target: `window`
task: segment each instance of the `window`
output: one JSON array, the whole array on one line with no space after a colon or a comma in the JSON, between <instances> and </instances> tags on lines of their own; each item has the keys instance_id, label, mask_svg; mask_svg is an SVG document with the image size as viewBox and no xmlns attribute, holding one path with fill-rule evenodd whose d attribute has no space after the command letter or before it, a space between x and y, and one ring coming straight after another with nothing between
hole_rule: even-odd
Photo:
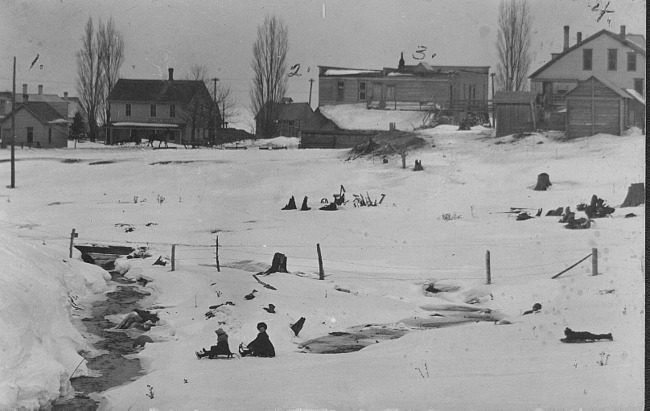
<instances>
[{"instance_id":1,"label":"window","mask_svg":"<svg viewBox=\"0 0 650 411\"><path fill-rule=\"evenodd\" d=\"M627 71L636 71L637 62L636 59L636 52L628 52L627 55Z\"/></svg>"},{"instance_id":2,"label":"window","mask_svg":"<svg viewBox=\"0 0 650 411\"><path fill-rule=\"evenodd\" d=\"M476 85L469 85L469 99L471 100L475 100L476 98Z\"/></svg>"},{"instance_id":3,"label":"window","mask_svg":"<svg viewBox=\"0 0 650 411\"><path fill-rule=\"evenodd\" d=\"M360 82L359 85L359 100L361 101L365 101L367 96L366 89L366 82Z\"/></svg>"},{"instance_id":4,"label":"window","mask_svg":"<svg viewBox=\"0 0 650 411\"><path fill-rule=\"evenodd\" d=\"M156 105L154 104L153 103L150 107L150 117L156 117Z\"/></svg>"},{"instance_id":5,"label":"window","mask_svg":"<svg viewBox=\"0 0 650 411\"><path fill-rule=\"evenodd\" d=\"M131 104L126 104L125 109L125 115L128 117L132 116L131 115Z\"/></svg>"},{"instance_id":6,"label":"window","mask_svg":"<svg viewBox=\"0 0 650 411\"><path fill-rule=\"evenodd\" d=\"M344 83L343 81L339 81L337 84L337 101L343 101L344 99Z\"/></svg>"},{"instance_id":7,"label":"window","mask_svg":"<svg viewBox=\"0 0 650 411\"><path fill-rule=\"evenodd\" d=\"M33 127L27 127L26 132L27 130L27 144L31 146L32 142L33 144L34 131Z\"/></svg>"},{"instance_id":8,"label":"window","mask_svg":"<svg viewBox=\"0 0 650 411\"><path fill-rule=\"evenodd\" d=\"M173 105L170 105L169 115L171 118L175 117L175 105L171 104Z\"/></svg>"},{"instance_id":9,"label":"window","mask_svg":"<svg viewBox=\"0 0 650 411\"><path fill-rule=\"evenodd\" d=\"M48 128L48 143L52 143L52 129L50 128Z\"/></svg>"},{"instance_id":10,"label":"window","mask_svg":"<svg viewBox=\"0 0 650 411\"><path fill-rule=\"evenodd\" d=\"M644 90L644 79L642 78L636 78L638 79L634 79L634 90L642 96L644 96L645 95Z\"/></svg>"},{"instance_id":11,"label":"window","mask_svg":"<svg viewBox=\"0 0 650 411\"><path fill-rule=\"evenodd\" d=\"M607 67L608 71L616 71L617 69L617 49L608 49L607 60Z\"/></svg>"},{"instance_id":12,"label":"window","mask_svg":"<svg viewBox=\"0 0 650 411\"><path fill-rule=\"evenodd\" d=\"M586 71L591 71L592 69L592 65L593 49L583 49L583 70Z\"/></svg>"}]
</instances>

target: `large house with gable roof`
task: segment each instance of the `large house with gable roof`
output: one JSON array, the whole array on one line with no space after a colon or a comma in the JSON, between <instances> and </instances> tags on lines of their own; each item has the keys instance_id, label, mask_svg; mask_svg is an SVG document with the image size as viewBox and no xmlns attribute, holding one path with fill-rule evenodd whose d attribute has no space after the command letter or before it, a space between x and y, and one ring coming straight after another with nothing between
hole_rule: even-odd
<instances>
[{"instance_id":1,"label":"large house with gable roof","mask_svg":"<svg viewBox=\"0 0 650 411\"><path fill-rule=\"evenodd\" d=\"M38 85L38 94L28 94L28 84L23 84L22 94L17 94L15 99L16 105L14 124L15 132L15 145L37 148L66 148L69 131L69 100L67 91L62 98L54 94L44 94L42 85ZM1 92L0 97L0 136L2 147L7 146L11 141L12 126L11 115L12 110L11 103L12 99L11 92Z\"/></svg>"},{"instance_id":2,"label":"large house with gable roof","mask_svg":"<svg viewBox=\"0 0 650 411\"><path fill-rule=\"evenodd\" d=\"M138 141L148 138L154 134L165 134L168 142L181 143L205 142L209 141L210 114L216 127L222 122L218 106L214 104L205 83L200 80L174 80L173 69L169 68L169 76L167 80L123 79L119 79L109 94L109 120L107 126L107 144L114 144L127 141Z\"/></svg>"},{"instance_id":3,"label":"large house with gable roof","mask_svg":"<svg viewBox=\"0 0 650 411\"><path fill-rule=\"evenodd\" d=\"M576 43L570 46L569 31L569 26L564 26L564 39L562 52L551 54L551 60L547 62L529 76L531 91L537 92L547 113L560 113L566 111L566 95L580 83L589 79L593 76L620 90L633 90L645 100L646 86L646 42L643 35L627 33L626 26L622 25L619 33L614 33L604 29L584 39L579 31L576 36Z\"/></svg>"}]
</instances>

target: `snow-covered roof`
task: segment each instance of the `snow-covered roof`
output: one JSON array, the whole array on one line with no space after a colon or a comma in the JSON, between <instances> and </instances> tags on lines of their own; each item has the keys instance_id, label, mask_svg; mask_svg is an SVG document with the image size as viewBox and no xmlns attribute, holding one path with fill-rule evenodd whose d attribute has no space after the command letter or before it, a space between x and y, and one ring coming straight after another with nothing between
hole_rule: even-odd
<instances>
[{"instance_id":1,"label":"snow-covered roof","mask_svg":"<svg viewBox=\"0 0 650 411\"><path fill-rule=\"evenodd\" d=\"M415 75L411 73L393 72L392 72L387 74L388 77L406 76L413 76Z\"/></svg>"},{"instance_id":2,"label":"snow-covered roof","mask_svg":"<svg viewBox=\"0 0 650 411\"><path fill-rule=\"evenodd\" d=\"M381 72L378 70L369 70L349 69L328 69L322 74L326 76L348 75L371 74L376 74Z\"/></svg>"},{"instance_id":3,"label":"snow-covered roof","mask_svg":"<svg viewBox=\"0 0 650 411\"><path fill-rule=\"evenodd\" d=\"M646 103L646 99L635 90L633 89L625 89L626 92L636 100L643 104L644 106Z\"/></svg>"}]
</instances>

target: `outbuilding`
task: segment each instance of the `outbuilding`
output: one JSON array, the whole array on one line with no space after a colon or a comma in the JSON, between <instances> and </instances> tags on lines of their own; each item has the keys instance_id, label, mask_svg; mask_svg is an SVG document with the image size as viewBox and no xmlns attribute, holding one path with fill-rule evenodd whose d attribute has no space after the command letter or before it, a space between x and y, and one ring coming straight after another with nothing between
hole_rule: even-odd
<instances>
[{"instance_id":1,"label":"outbuilding","mask_svg":"<svg viewBox=\"0 0 650 411\"><path fill-rule=\"evenodd\" d=\"M537 95L533 92L500 91L495 94L494 101L496 125L496 136L498 137L513 134L533 131L537 128L535 103Z\"/></svg>"},{"instance_id":2,"label":"outbuilding","mask_svg":"<svg viewBox=\"0 0 650 411\"><path fill-rule=\"evenodd\" d=\"M635 107L641 103L645 108L645 101L642 97L640 101L623 89L616 86L607 80L596 76L592 76L581 82L573 89L566 94L567 108L567 138L574 138L594 135L601 133L616 135L621 135L627 127L641 123ZM630 107L633 113L634 119L630 119Z\"/></svg>"}]
</instances>

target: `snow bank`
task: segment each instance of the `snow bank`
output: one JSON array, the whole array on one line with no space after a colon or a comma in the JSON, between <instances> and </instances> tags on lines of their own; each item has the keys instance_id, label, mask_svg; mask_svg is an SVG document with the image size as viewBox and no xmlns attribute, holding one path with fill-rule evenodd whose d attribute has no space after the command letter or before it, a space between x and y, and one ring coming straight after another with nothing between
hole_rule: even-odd
<instances>
[{"instance_id":1,"label":"snow bank","mask_svg":"<svg viewBox=\"0 0 650 411\"><path fill-rule=\"evenodd\" d=\"M360 104L325 106L320 107L321 113L326 117L335 122L337 126L344 129L359 130L389 130L389 123L394 122L398 130L406 131L410 131L422 125L426 112L414 111L374 110L368 110L364 102Z\"/></svg>"},{"instance_id":2,"label":"snow bank","mask_svg":"<svg viewBox=\"0 0 650 411\"><path fill-rule=\"evenodd\" d=\"M79 351L94 351L72 323L73 305L79 306L85 296L106 291L109 275L103 270L75 259L66 258L65 254L47 247L29 244L5 231L0 242L0 314L0 351L0 409L37 409L48 405L60 396L72 393L69 377L82 360ZM88 371L84 362L74 375L87 375Z\"/></svg>"}]
</instances>

